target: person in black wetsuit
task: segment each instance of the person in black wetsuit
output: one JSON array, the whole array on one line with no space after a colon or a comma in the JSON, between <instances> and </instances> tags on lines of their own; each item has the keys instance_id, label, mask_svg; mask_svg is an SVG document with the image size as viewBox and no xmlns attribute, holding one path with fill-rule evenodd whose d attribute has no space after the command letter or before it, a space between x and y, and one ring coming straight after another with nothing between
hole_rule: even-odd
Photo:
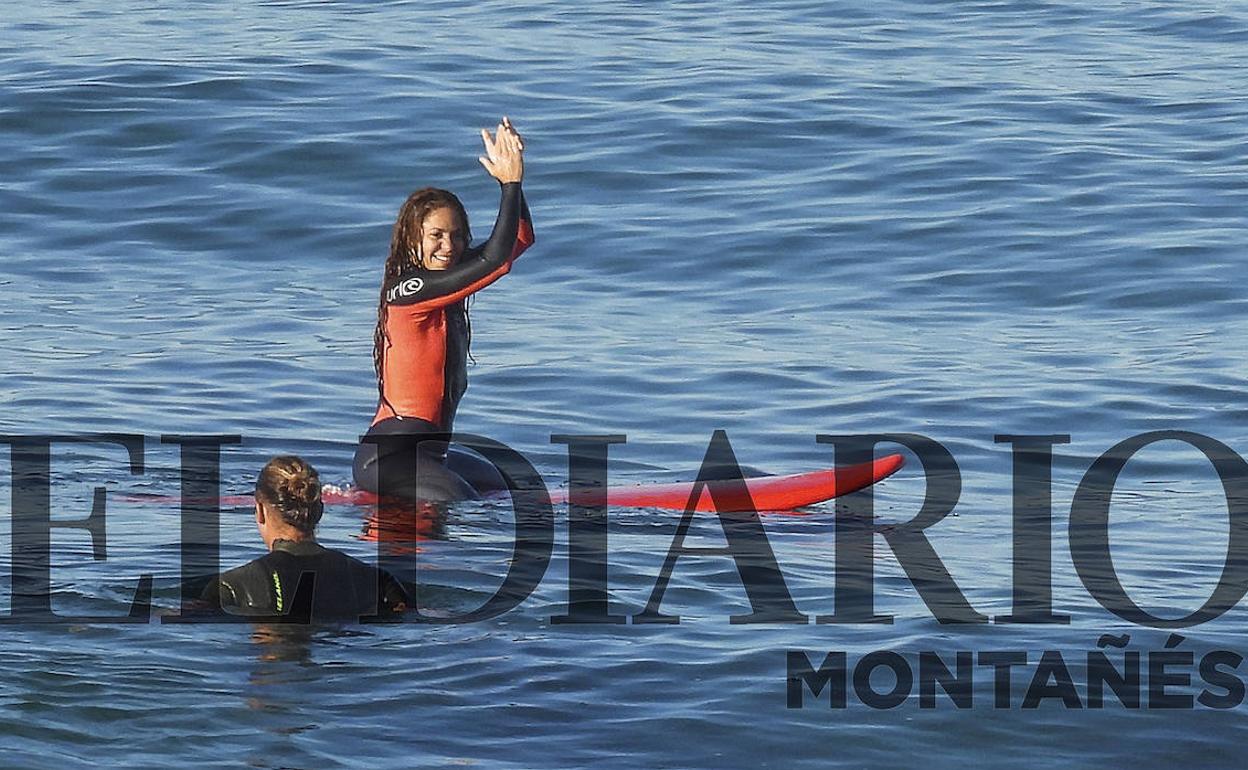
<instances>
[{"instance_id":1,"label":"person in black wetsuit","mask_svg":"<svg viewBox=\"0 0 1248 770\"><path fill-rule=\"evenodd\" d=\"M482 130L486 155L478 159L500 186L499 213L490 237L483 245L472 247L467 215L460 200L447 190L424 188L411 194L399 210L383 275L372 351L380 396L368 433L357 449L352 472L358 488L404 498L437 501L464 499L507 488L503 479L491 465L463 451L447 450L446 440L421 442L419 471L415 470L416 454L407 437L451 434L456 410L467 386L467 360L471 336L465 300L508 273L515 258L535 241L531 219L521 188L524 172L522 139L506 116L493 136Z\"/></svg>"},{"instance_id":2,"label":"person in black wetsuit","mask_svg":"<svg viewBox=\"0 0 1248 770\"><path fill-rule=\"evenodd\" d=\"M202 597L208 602L219 596L221 608L237 614L271 616L308 612L312 619L355 619L365 616L393 616L403 612L412 604L402 585L389 573L340 552L320 546L313 534L323 511L319 476L314 468L297 456L278 456L267 462L257 481L255 495L255 515L258 529L270 553L245 565L225 572L206 586Z\"/></svg>"}]
</instances>

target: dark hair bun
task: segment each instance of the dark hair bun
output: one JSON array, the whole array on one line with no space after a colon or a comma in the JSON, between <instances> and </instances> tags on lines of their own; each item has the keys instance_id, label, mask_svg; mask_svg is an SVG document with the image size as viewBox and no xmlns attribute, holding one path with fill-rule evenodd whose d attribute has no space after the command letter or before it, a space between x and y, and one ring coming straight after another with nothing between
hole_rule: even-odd
<instances>
[{"instance_id":1,"label":"dark hair bun","mask_svg":"<svg viewBox=\"0 0 1248 770\"><path fill-rule=\"evenodd\" d=\"M277 484L277 493L279 501L283 506L292 508L309 507L318 501L320 496L320 488L316 475L300 475L280 480Z\"/></svg>"},{"instance_id":2,"label":"dark hair bun","mask_svg":"<svg viewBox=\"0 0 1248 770\"><path fill-rule=\"evenodd\" d=\"M277 508L285 522L304 532L312 533L323 512L319 476L314 468L298 456L278 456L268 462L257 479L256 496L258 500Z\"/></svg>"}]
</instances>

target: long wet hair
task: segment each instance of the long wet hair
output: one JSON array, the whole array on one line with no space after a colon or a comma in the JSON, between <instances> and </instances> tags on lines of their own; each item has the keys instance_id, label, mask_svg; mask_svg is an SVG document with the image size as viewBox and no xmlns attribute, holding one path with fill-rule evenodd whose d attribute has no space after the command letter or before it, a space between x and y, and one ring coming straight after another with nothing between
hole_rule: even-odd
<instances>
[{"instance_id":1,"label":"long wet hair","mask_svg":"<svg viewBox=\"0 0 1248 770\"><path fill-rule=\"evenodd\" d=\"M391 344L386 330L387 310L386 293L388 285L404 271L416 267L425 267L422 260L421 247L422 228L425 217L431 212L440 208L449 208L457 214L462 225L466 249L471 240L471 235L467 213L461 201L450 191L428 187L412 192L401 206L393 228L389 254L385 263L381 285L374 338L373 358L379 393L384 399L383 380L383 362L386 348ZM464 313L469 345L471 341L471 324L465 304Z\"/></svg>"},{"instance_id":2,"label":"long wet hair","mask_svg":"<svg viewBox=\"0 0 1248 770\"><path fill-rule=\"evenodd\" d=\"M274 457L264 467L257 480L255 494L256 499L278 512L285 523L308 535L312 534L323 513L323 505L319 475L313 467L300 457L288 455Z\"/></svg>"}]
</instances>

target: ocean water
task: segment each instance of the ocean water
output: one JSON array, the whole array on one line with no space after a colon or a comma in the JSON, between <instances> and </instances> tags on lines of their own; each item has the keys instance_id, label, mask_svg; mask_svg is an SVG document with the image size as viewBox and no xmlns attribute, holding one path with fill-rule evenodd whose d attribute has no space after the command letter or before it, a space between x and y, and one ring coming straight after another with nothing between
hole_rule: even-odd
<instances>
[{"instance_id":1,"label":"ocean water","mask_svg":"<svg viewBox=\"0 0 1248 770\"><path fill-rule=\"evenodd\" d=\"M882 535L874 537L875 606L892 624L732 624L750 606L731 558L682 556L661 607L680 624L552 625L566 609L566 510L556 508L555 560L536 592L514 611L478 623L282 628L214 624L7 623L0 644L0 766L16 768L218 766L285 767L1078 767L1092 765L1240 767L1246 706L1163 705L1144 688L1141 706L1088 707L1087 653L1126 654L1100 637L1126 635L1145 663L1170 646L1193 657L1168 693L1200 694L1199 661L1211 650L1247 654L1243 602L1213 620L1175 631L1127 622L1096 603L1074 570L1067 536L1071 499L1092 462L1116 443L1151 430L1192 431L1246 452L1244 243L1248 230L1248 10L1234 2L581 2L185 2L80 1L13 5L0 34L0 428L13 435L127 433L146 437L143 474L131 474L118 444L56 445L51 468L54 520L85 518L98 485L107 489L107 559L95 559L86 530L52 530L52 605L60 615L124 616L142 574L155 578L154 617L178 611L179 507L135 500L135 494L178 495L179 451L161 435L241 435L221 456L222 492L246 493L268 455L299 452L336 485L349 481L352 450L376 406L370 346L389 227L406 193L431 183L460 193L481 239L493 220L497 186L479 168L480 129L509 114L524 135L537 245L472 304L475 363L457 427L515 447L556 487L567 482L567 456L552 434L627 434L611 451L613 482L692 479L715 431L724 429L740 463L776 473L820 469L835 459L817 434L920 433L947 446L962 471L957 508L927 531L941 562L978 613L1000 617L1012 611L1012 459L999 434L1069 435L1053 457L1053 606L1067 624L940 624ZM1231 513L1218 476L1196 448L1171 439L1142 449L1115 487L1109 525L1117 574L1135 602L1160 618L1188 616L1211 595L1228 554ZM897 654L1023 652L1008 705L996 708L991 667L977 666L969 709L942 693L925 708L917 680L896 705L875 709L851 687L843 709L806 691L803 708L787 708L789 650L819 663L828 652ZM511 558L512 512L506 504L455 505L386 548L417 550L422 599L446 616L476 608L497 588ZM761 519L797 607L811 617L835 612L835 505ZM679 512L611 510L609 560L612 607L628 616L645 609L677 529ZM927 485L913 462L874 491L876 515L897 524L918 514ZM320 539L365 558L377 558L367 508L331 506ZM1024 695L1046 649L1067 659L1078 708L1054 694L1024 708ZM220 531L223 566L260 555L248 509L226 507ZM0 604L11 604L11 452L0 446ZM723 545L714 516L697 519L689 545ZM896 684L881 670L869 682L883 694Z\"/></svg>"}]
</instances>

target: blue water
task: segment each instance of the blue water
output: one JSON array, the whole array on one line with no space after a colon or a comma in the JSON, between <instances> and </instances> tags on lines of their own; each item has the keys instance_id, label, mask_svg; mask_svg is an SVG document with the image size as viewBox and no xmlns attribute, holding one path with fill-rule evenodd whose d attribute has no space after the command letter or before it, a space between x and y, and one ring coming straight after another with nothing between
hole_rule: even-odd
<instances>
[{"instance_id":1,"label":"blue water","mask_svg":"<svg viewBox=\"0 0 1248 770\"><path fill-rule=\"evenodd\" d=\"M1163 650L1167 632L1128 624L1097 605L1075 576L1065 532L1074 489L1092 461L1114 443L1148 430L1192 430L1246 452L1244 236L1248 235L1248 11L1240 3L1202 2L190 2L165 7L136 1L14 4L0 30L0 428L10 434L143 433L145 473L131 476L118 446L60 448L54 453L53 503L58 520L90 512L92 488L108 488L108 558L93 560L81 528L53 531L53 605L62 614L124 615L141 574L154 574L158 614L177 608L178 508L126 502L126 494L177 494L178 452L160 434L242 434L221 463L225 492L247 492L263 460L277 452L302 453L333 483L343 483L376 397L370 339L390 225L406 193L429 183L458 191L486 234L496 206L496 187L478 165L479 131L507 113L526 136L527 180L539 243L473 305L475 363L457 427L522 451L554 486L566 482L566 451L550 435L627 433L629 443L611 448L613 481L692 478L714 430L725 429L741 463L781 473L832 463L816 433L915 432L937 439L955 455L964 476L956 513L930 529L931 542L980 613L1007 615L1011 609L1011 461L997 434L1069 434L1054 469L1054 610L1073 616L1070 625L941 626L877 536L876 611L895 616L892 625L731 625L749 607L732 562L726 557L684 557L662 608L683 621L675 626L559 626L548 621L565 610L566 535L560 510L555 564L522 607L490 621L458 626L328 627L293 634L248 625L8 625L0 642L0 766L53 767L1240 767L1246 709L1019 706L1043 650L1062 650L1082 683L1082 661L1102 633L1131 634L1131 650ZM1113 495L1113 554L1124 585L1141 607L1181 618L1203 602L1217 581L1227 547L1228 504L1196 449L1168 441L1143 450ZM979 669L973 708L786 708L785 653L1025 650L1034 668L1017 675L1012 708L994 709L989 669ZM511 515L506 505L458 505L447 514L441 538L420 543L420 582L441 612L465 611L484 601L501 579L510 555ZM834 612L833 506L763 518L790 589L806 615ZM612 511L611 591L620 613L639 613L662 567L678 513ZM1244 606L1184 631L1180 650L1247 652ZM905 521L925 493L915 461L875 491L879 517ZM376 544L360 539L367 511L343 505L329 510L320 539L368 558ZM248 510L223 513L222 562L236 565L261 553ZM0 462L0 596L9 599L8 463ZM713 519L699 522L690 544L722 543Z\"/></svg>"}]
</instances>

